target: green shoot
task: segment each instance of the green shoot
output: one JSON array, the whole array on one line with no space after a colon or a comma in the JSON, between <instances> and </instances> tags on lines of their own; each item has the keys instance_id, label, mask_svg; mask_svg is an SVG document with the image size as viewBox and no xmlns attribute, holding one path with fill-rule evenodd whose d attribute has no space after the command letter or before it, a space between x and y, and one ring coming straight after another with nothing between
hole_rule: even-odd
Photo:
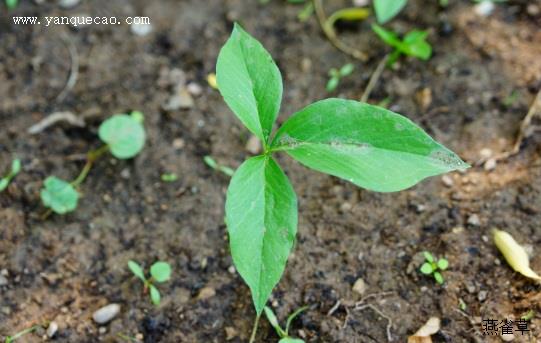
<instances>
[{"instance_id":1,"label":"green shoot","mask_svg":"<svg viewBox=\"0 0 541 343\"><path fill-rule=\"evenodd\" d=\"M444 283L444 279L441 272L448 268L448 262L444 257L438 260L430 253L424 250L423 254L425 258L426 262L421 266L420 270L422 274L428 275L432 275L436 281L440 285Z\"/></svg>"},{"instance_id":2,"label":"green shoot","mask_svg":"<svg viewBox=\"0 0 541 343\"><path fill-rule=\"evenodd\" d=\"M5 0L6 7L10 10L15 9L17 7L19 0Z\"/></svg>"},{"instance_id":3,"label":"green shoot","mask_svg":"<svg viewBox=\"0 0 541 343\"><path fill-rule=\"evenodd\" d=\"M525 313L521 316L521 319L524 320L529 321L534 318L536 313L535 312L533 309L531 309Z\"/></svg>"},{"instance_id":4,"label":"green shoot","mask_svg":"<svg viewBox=\"0 0 541 343\"><path fill-rule=\"evenodd\" d=\"M459 298L459 309L462 311L466 311L467 307L466 303L462 300L464 299Z\"/></svg>"},{"instance_id":5,"label":"green shoot","mask_svg":"<svg viewBox=\"0 0 541 343\"><path fill-rule=\"evenodd\" d=\"M45 207L49 209L45 217L52 211L58 214L65 214L76 209L79 195L76 189L85 180L96 160L100 158L105 152L110 151L112 155L119 159L125 159L135 157L141 150L145 141L145 133L143 123L144 118L142 112L134 111L130 115L124 114L117 114L106 120L99 127L99 137L106 144L94 150L88 151L86 163L77 178L70 182L62 180L53 176L47 178L44 183L44 188L40 191L41 199Z\"/></svg>"},{"instance_id":6,"label":"green shoot","mask_svg":"<svg viewBox=\"0 0 541 343\"><path fill-rule=\"evenodd\" d=\"M373 2L377 20L379 24L384 24L389 21L393 18L404 8L407 3L407 0L375 0Z\"/></svg>"},{"instance_id":7,"label":"green shoot","mask_svg":"<svg viewBox=\"0 0 541 343\"><path fill-rule=\"evenodd\" d=\"M12 336L7 336L5 339L4 343L11 343L25 335L33 332L42 327L40 326L42 325L35 325L31 327L18 332Z\"/></svg>"},{"instance_id":8,"label":"green shoot","mask_svg":"<svg viewBox=\"0 0 541 343\"><path fill-rule=\"evenodd\" d=\"M336 89L340 82L341 78L345 77L349 75L353 72L354 68L354 64L349 63L338 69L332 68L329 72L329 76L330 78L328 82L327 81L326 89L328 92L332 92Z\"/></svg>"},{"instance_id":9,"label":"green shoot","mask_svg":"<svg viewBox=\"0 0 541 343\"><path fill-rule=\"evenodd\" d=\"M381 192L393 192L408 188L428 177L470 167L454 153L437 142L409 119L383 108L352 100L338 99L325 99L309 105L289 117L274 134L273 129L281 106L283 89L281 73L271 56L260 43L235 23L232 35L219 53L216 70L218 88L228 106L247 129L261 140L264 151L262 155L249 158L235 171L227 190L225 210L230 249L235 267L250 289L256 313L252 341L255 336L259 319L272 292L282 276L290 253L294 246L298 222L297 197L288 178L274 158L274 154L283 152L309 168L341 178L366 189ZM216 170L218 164L208 157L204 161Z\"/></svg>"},{"instance_id":10,"label":"green shoot","mask_svg":"<svg viewBox=\"0 0 541 343\"><path fill-rule=\"evenodd\" d=\"M234 170L231 168L219 164L210 156L205 156L204 158L204 162L211 168L224 174L230 177L234 175Z\"/></svg>"},{"instance_id":11,"label":"green shoot","mask_svg":"<svg viewBox=\"0 0 541 343\"><path fill-rule=\"evenodd\" d=\"M144 284L144 292L150 291L149 293L152 303L157 306L159 305L161 300L161 296L159 291L154 283L161 283L165 282L169 280L171 275L171 266L167 262L163 262L159 261L154 263L150 268L150 277L146 278L142 267L137 263L131 260L128 263L128 267L136 277L140 279Z\"/></svg>"},{"instance_id":12,"label":"green shoot","mask_svg":"<svg viewBox=\"0 0 541 343\"><path fill-rule=\"evenodd\" d=\"M388 65L391 66L395 63L402 54L415 57L423 60L427 60L431 57L432 51L432 47L426 40L428 35L428 31L413 30L407 33L402 40L399 39L396 33L384 29L380 26L374 23L372 26L373 31L387 44L394 48L394 50L391 54L388 61Z\"/></svg>"},{"instance_id":13,"label":"green shoot","mask_svg":"<svg viewBox=\"0 0 541 343\"><path fill-rule=\"evenodd\" d=\"M309 308L308 306L302 307L293 312L287 319L286 326L285 330L280 326L276 317L271 308L265 305L264 310L265 314L269 322L273 327L278 335L282 339L280 339L279 343L304 343L304 341L300 339L293 338L289 336L289 331L292 321L302 312Z\"/></svg>"},{"instance_id":14,"label":"green shoot","mask_svg":"<svg viewBox=\"0 0 541 343\"><path fill-rule=\"evenodd\" d=\"M1 178L0 179L0 192L4 191L15 176L20 172L21 168L21 161L17 158L12 161L11 168L9 172L5 177Z\"/></svg>"},{"instance_id":15,"label":"green shoot","mask_svg":"<svg viewBox=\"0 0 541 343\"><path fill-rule=\"evenodd\" d=\"M178 180L178 178L177 174L173 173L165 173L161 175L161 180L164 182L173 182Z\"/></svg>"}]
</instances>

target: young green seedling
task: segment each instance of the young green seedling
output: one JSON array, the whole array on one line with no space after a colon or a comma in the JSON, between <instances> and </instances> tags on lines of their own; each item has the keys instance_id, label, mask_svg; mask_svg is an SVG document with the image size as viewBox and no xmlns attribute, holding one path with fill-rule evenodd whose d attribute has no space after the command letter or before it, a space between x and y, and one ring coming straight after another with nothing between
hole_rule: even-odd
<instances>
[{"instance_id":1,"label":"young green seedling","mask_svg":"<svg viewBox=\"0 0 541 343\"><path fill-rule=\"evenodd\" d=\"M374 8L376 15L377 20L380 24L384 24L393 18L404 8L407 3L407 0L374 0L373 2Z\"/></svg>"},{"instance_id":2,"label":"young green seedling","mask_svg":"<svg viewBox=\"0 0 541 343\"><path fill-rule=\"evenodd\" d=\"M335 90L339 84L341 78L345 77L349 75L353 72L354 68L354 64L348 63L343 66L339 69L334 68L330 69L329 74L330 79L328 81L326 87L327 92L331 92Z\"/></svg>"},{"instance_id":3,"label":"young green seedling","mask_svg":"<svg viewBox=\"0 0 541 343\"><path fill-rule=\"evenodd\" d=\"M278 68L270 55L259 42L235 23L231 36L220 52L217 63L217 83L225 102L245 126L262 141L264 153L246 160L234 173L227 190L225 213L232 257L236 269L250 288L258 320L273 289L282 276L290 252L294 244L297 230L297 198L289 180L273 157L273 153L284 152L307 167L341 178L365 189L382 192L392 192L409 188L427 177L469 167L454 153L435 141L419 127L406 118L383 108L351 100L327 99L309 105L286 120L273 136L272 129L278 115L282 97L282 79Z\"/></svg>"},{"instance_id":4,"label":"young green seedling","mask_svg":"<svg viewBox=\"0 0 541 343\"><path fill-rule=\"evenodd\" d=\"M150 278L146 278L142 267L137 263L131 260L128 262L128 266L132 273L144 283L144 294L149 290L151 300L153 304L157 306L160 304L161 296L155 284L156 283L162 283L167 281L170 279L171 271L171 266L167 262L163 262L159 261L154 263L150 268Z\"/></svg>"},{"instance_id":5,"label":"young green seedling","mask_svg":"<svg viewBox=\"0 0 541 343\"><path fill-rule=\"evenodd\" d=\"M205 164L206 164L211 168L224 174L231 177L234 173L233 169L219 164L210 156L205 156L204 159Z\"/></svg>"},{"instance_id":6,"label":"young green seedling","mask_svg":"<svg viewBox=\"0 0 541 343\"><path fill-rule=\"evenodd\" d=\"M432 53L432 47L426 40L428 33L428 31L413 30L407 33L401 41L394 32L386 30L377 24L373 24L372 27L373 31L387 44L394 48L394 50L391 54L387 63L390 66L394 64L402 54L415 57L424 60L428 60Z\"/></svg>"},{"instance_id":7,"label":"young green seedling","mask_svg":"<svg viewBox=\"0 0 541 343\"><path fill-rule=\"evenodd\" d=\"M91 151L87 153L87 159L86 163L78 177L70 183L54 176L48 177L44 182L44 187L40 193L43 204L49 209L45 217L52 211L58 214L64 214L75 210L77 206L79 195L76 189L86 178L96 160L109 150L113 156L119 159L127 159L136 156L141 150L145 141L145 133L143 125L143 116L141 112L135 111L129 115L125 114L120 114L114 115L106 120L100 125L98 133L100 138L105 144L99 148Z\"/></svg>"},{"instance_id":8,"label":"young green seedling","mask_svg":"<svg viewBox=\"0 0 541 343\"><path fill-rule=\"evenodd\" d=\"M164 182L173 182L178 180L178 178L177 174L173 173L165 173L161 175L161 180Z\"/></svg>"},{"instance_id":9,"label":"young green seedling","mask_svg":"<svg viewBox=\"0 0 541 343\"><path fill-rule=\"evenodd\" d=\"M23 336L33 332L42 327L41 325L35 325L31 327L18 332L12 336L7 336L4 341L4 343L11 343L17 340Z\"/></svg>"},{"instance_id":10,"label":"young green seedling","mask_svg":"<svg viewBox=\"0 0 541 343\"><path fill-rule=\"evenodd\" d=\"M0 192L4 191L15 176L20 172L21 168L21 164L20 160L16 158L12 161L11 168L9 172L5 177L1 178L0 179Z\"/></svg>"},{"instance_id":11,"label":"young green seedling","mask_svg":"<svg viewBox=\"0 0 541 343\"><path fill-rule=\"evenodd\" d=\"M285 330L280 326L276 317L271 308L265 305L264 311L267 318L270 323L274 328L276 332L281 339L278 343L304 343L304 340L290 337L289 332L290 326L293 320L302 312L306 310L309 307L307 306L300 308L295 311L287 318Z\"/></svg>"},{"instance_id":12,"label":"young green seedling","mask_svg":"<svg viewBox=\"0 0 541 343\"><path fill-rule=\"evenodd\" d=\"M420 270L422 274L428 275L432 275L436 281L440 285L444 283L444 279L441 272L448 268L448 262L445 258L441 258L438 260L430 253L424 250L423 254L425 258L426 262L421 266Z\"/></svg>"},{"instance_id":13,"label":"young green seedling","mask_svg":"<svg viewBox=\"0 0 541 343\"><path fill-rule=\"evenodd\" d=\"M16 8L18 4L18 0L5 0L6 8L7 6L8 10L11 10Z\"/></svg>"}]
</instances>

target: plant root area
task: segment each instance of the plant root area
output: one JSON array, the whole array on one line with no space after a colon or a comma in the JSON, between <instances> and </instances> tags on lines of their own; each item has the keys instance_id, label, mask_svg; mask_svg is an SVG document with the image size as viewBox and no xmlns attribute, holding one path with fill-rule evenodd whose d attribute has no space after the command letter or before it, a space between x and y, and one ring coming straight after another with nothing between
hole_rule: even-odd
<instances>
[{"instance_id":1,"label":"plant root area","mask_svg":"<svg viewBox=\"0 0 541 343\"><path fill-rule=\"evenodd\" d=\"M368 62L357 61L334 48L323 33L314 14L303 23L296 16L304 7L277 0L264 4L241 0L83 1L71 7L52 2L22 1L16 9L0 17L0 172L7 171L14 155L22 160L23 170L0 196L0 339L38 324L43 326L21 338L19 342L40 342L47 338L47 322L59 325L52 342L248 342L255 315L249 290L233 267L224 220L224 199L230 177L209 168L202 159L209 154L220 164L236 168L257 149L246 130L225 105L218 91L207 85L207 75L215 72L216 58L236 20L261 42L276 59L284 80L284 100L278 123L308 104L327 97L360 98L375 68L390 50L370 31L371 20L337 25L338 39L368 54ZM502 336L483 336L484 320L515 320L533 310L527 334L515 333L514 342L541 342L541 286L511 270L493 243L491 229L507 230L529 252L531 269L541 273L541 137L539 113L534 117L517 154L491 165L476 162L512 149L522 121L541 86L541 5L534 1L509 1L496 5L488 17L478 14L472 1L452 1L444 8L435 1L410 0L401 14L386 26L402 34L414 28L427 29L434 53L428 62L402 57L394 69L385 68L367 100L405 115L474 166L466 171L430 178L406 191L384 194L367 191L339 179L309 170L284 155L277 156L299 197L299 223L297 241L285 271L269 302L282 323L295 308L310 306L292 323L291 334L308 342L388 342L404 342L431 317L441 318L441 330L431 338L435 342L502 342ZM45 218L39 195L43 180L51 175L72 181L83 167L86 152L100 146L96 128L109 116L134 110L144 112L147 140L143 151L133 160L118 160L107 154L97 161L79 190L81 197L76 211ZM149 33L127 25L14 25L12 16L81 16L149 16L152 26ZM126 267L131 258L147 268L158 259L172 264L172 280L159 285L163 303L155 307L139 282ZM424 250L450 261L443 286L419 272ZM353 62L356 69L329 95L325 90L328 70ZM84 127L63 119L33 134L28 129L55 112L71 112L84 122ZM98 308L115 302L121 311L107 324L97 325L91 317ZM263 317L256 342L277 342L279 338ZM353 4L349 1L324 1L326 14ZM175 172L179 180L164 183L159 176Z\"/></svg>"}]
</instances>

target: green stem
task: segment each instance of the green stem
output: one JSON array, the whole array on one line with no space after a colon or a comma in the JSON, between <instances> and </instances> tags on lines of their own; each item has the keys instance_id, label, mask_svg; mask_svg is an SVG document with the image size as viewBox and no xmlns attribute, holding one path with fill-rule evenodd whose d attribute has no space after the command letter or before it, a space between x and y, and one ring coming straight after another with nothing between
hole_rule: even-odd
<instances>
[{"instance_id":1,"label":"green stem","mask_svg":"<svg viewBox=\"0 0 541 343\"><path fill-rule=\"evenodd\" d=\"M252 332L249 343L254 343L255 341L257 331L260 317L260 315L259 313L256 317L252 331Z\"/></svg>"},{"instance_id":2,"label":"green stem","mask_svg":"<svg viewBox=\"0 0 541 343\"><path fill-rule=\"evenodd\" d=\"M95 150L90 151L87 155L87 159L86 163L81 172L78 176L71 184L75 187L79 186L85 179L90 171L95 161L104 153L109 150L109 146L108 145L104 145L99 148Z\"/></svg>"}]
</instances>

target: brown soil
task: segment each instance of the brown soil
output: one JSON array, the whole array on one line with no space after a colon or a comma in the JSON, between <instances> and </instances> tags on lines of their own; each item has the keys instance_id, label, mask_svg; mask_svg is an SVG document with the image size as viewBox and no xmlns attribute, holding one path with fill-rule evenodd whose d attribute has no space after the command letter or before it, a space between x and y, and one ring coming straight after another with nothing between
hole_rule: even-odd
<instances>
[{"instance_id":1,"label":"brown soil","mask_svg":"<svg viewBox=\"0 0 541 343\"><path fill-rule=\"evenodd\" d=\"M236 19L263 43L277 61L284 78L284 100L280 122L302 106L329 96L324 89L328 70L353 60L328 44L314 17L302 24L296 17L301 7L276 0L262 6L255 1L138 1L85 1L69 11L49 2L40 5L23 0L18 9L0 19L0 170L6 170L14 153L23 160L23 171L4 193L0 193L0 270L7 271L7 285L0 287L0 337L53 319L60 326L55 342L121 341L117 334L142 337L145 342L227 342L247 342L254 316L248 288L231 268L223 209L228 177L210 170L202 161L209 154L225 165L236 167L249 155L244 148L249 135L226 106L218 92L207 86L206 75L214 70L217 55ZM299 237L285 273L270 302L280 319L303 304L312 306L293 324L293 334L311 342L386 342L386 319L370 308L356 312L351 306L362 297L351 290L359 277L369 286L366 294L379 293L366 301L390 318L393 341L403 342L431 316L442 318L442 330L433 337L435 342L501 341L481 336L481 320L516 318L529 310L540 311L540 286L510 270L492 243L490 230L495 227L508 231L520 242L533 248L532 268L541 272L541 163L541 133L531 130L518 154L489 171L479 167L450 175L453 183L449 188L437 176L401 193L381 194L365 191L336 178L310 171L284 156L279 157L299 197ZM540 85L539 55L541 14L528 7L529 1L510 1L499 6L487 20L472 17L472 2L454 2L446 9L438 7L437 1L411 1L401 16L389 25L402 33L414 27L429 28L435 55L427 62L403 58L397 70L385 70L370 99L374 104L389 97L390 108L409 117L472 164L480 158L482 148L498 152L510 149L520 123ZM96 133L99 123L112 114L134 109L144 111L148 140L143 152L133 160L119 161L107 156L98 162L81 188L80 208L68 215L39 219L44 211L38 196L42 181L49 174L72 180L84 163L79 156L100 145ZM357 63L354 75L343 80L334 96L359 99L373 69L388 50L371 32L368 23L340 27L341 38L370 55L369 63ZM145 37L135 36L127 25L78 27L13 25L10 15L84 15L149 16L154 30ZM148 266L157 259L170 261L174 271L172 280L160 286L163 298L162 306L155 308L125 265L130 258ZM191 109L166 111L161 108L172 90L163 79L176 68L204 88ZM86 128L58 124L34 136L26 129L50 113L69 110L86 119ZM443 287L418 272L424 249L451 262ZM93 311L111 301L122 305L120 314L101 330L91 319ZM69 41L76 47L79 66L77 81L64 99L58 99L69 77L71 65ZM515 338L516 343L541 341L541 319L537 314L530 323L531 335ZM278 338L267 322L262 319L257 342L276 342ZM161 183L160 174L173 171L181 177L175 183ZM40 329L20 342L39 342L46 333ZM350 4L337 0L325 5L328 12ZM464 314L458 311L459 298L468 305ZM478 215L479 225L467 224L472 215ZM505 101L515 91L516 101Z\"/></svg>"}]
</instances>

